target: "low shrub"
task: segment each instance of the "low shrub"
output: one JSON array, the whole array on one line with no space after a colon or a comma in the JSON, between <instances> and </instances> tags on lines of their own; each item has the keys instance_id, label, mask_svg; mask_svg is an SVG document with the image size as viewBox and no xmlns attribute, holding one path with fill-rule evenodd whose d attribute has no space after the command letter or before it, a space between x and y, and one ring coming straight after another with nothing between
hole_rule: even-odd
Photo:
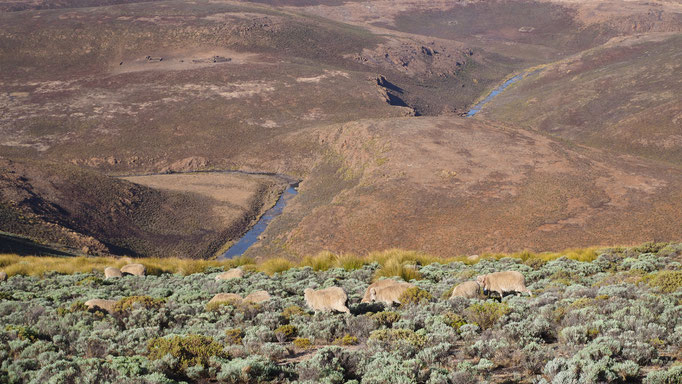
<instances>
[{"instance_id":1,"label":"low shrub","mask_svg":"<svg viewBox=\"0 0 682 384\"><path fill-rule=\"evenodd\" d=\"M4 328L6 332L14 333L19 340L26 340L32 342L38 341L39 339L44 338L40 334L29 327L24 326L12 325L8 325Z\"/></svg>"},{"instance_id":2,"label":"low shrub","mask_svg":"<svg viewBox=\"0 0 682 384\"><path fill-rule=\"evenodd\" d=\"M287 341L292 339L297 336L298 332L298 330L295 326L291 325L282 325L275 330L275 334L280 342Z\"/></svg>"},{"instance_id":3,"label":"low shrub","mask_svg":"<svg viewBox=\"0 0 682 384\"><path fill-rule=\"evenodd\" d=\"M410 344L416 348L420 348L424 346L426 338L412 330L408 329L383 329L374 331L370 334L369 341L382 342L380 343L392 344L400 341L404 341Z\"/></svg>"},{"instance_id":4,"label":"low shrub","mask_svg":"<svg viewBox=\"0 0 682 384\"><path fill-rule=\"evenodd\" d=\"M661 292L666 293L671 293L676 291L682 288L682 271L661 271L648 276L647 276L646 280L651 287L658 288Z\"/></svg>"},{"instance_id":5,"label":"low shrub","mask_svg":"<svg viewBox=\"0 0 682 384\"><path fill-rule=\"evenodd\" d=\"M293 341L293 345L297 348L302 350L306 350L311 348L312 346L311 340L308 338L295 338Z\"/></svg>"},{"instance_id":6,"label":"low shrub","mask_svg":"<svg viewBox=\"0 0 682 384\"><path fill-rule=\"evenodd\" d=\"M466 316L469 323L477 324L483 330L491 328L500 318L510 312L510 309L506 303L486 302L481 303L476 303L469 306L466 310Z\"/></svg>"},{"instance_id":7,"label":"low shrub","mask_svg":"<svg viewBox=\"0 0 682 384\"><path fill-rule=\"evenodd\" d=\"M335 339L332 344L339 345L348 346L353 345L357 345L358 343L358 339L357 337L346 334L346 335L340 338Z\"/></svg>"},{"instance_id":8,"label":"low shrub","mask_svg":"<svg viewBox=\"0 0 682 384\"><path fill-rule=\"evenodd\" d=\"M133 309L135 305L142 307L146 309L155 309L159 308L164 304L165 300L163 299L157 299L147 296L130 296L121 299L115 304L114 309L114 313L120 313L127 312Z\"/></svg>"},{"instance_id":9,"label":"low shrub","mask_svg":"<svg viewBox=\"0 0 682 384\"><path fill-rule=\"evenodd\" d=\"M231 329L227 329L225 332L226 338L226 342L227 344L234 345L241 344L244 336L244 331L240 328L233 328Z\"/></svg>"},{"instance_id":10,"label":"low shrub","mask_svg":"<svg viewBox=\"0 0 682 384\"><path fill-rule=\"evenodd\" d=\"M682 365L671 366L668 370L660 370L652 371L648 373L644 380L644 384L677 384L682 383Z\"/></svg>"},{"instance_id":11,"label":"low shrub","mask_svg":"<svg viewBox=\"0 0 682 384\"><path fill-rule=\"evenodd\" d=\"M452 312L447 312L443 315L444 317L444 323L457 331L459 331L460 327L466 324L467 323L465 319L461 316Z\"/></svg>"},{"instance_id":12,"label":"low shrub","mask_svg":"<svg viewBox=\"0 0 682 384\"><path fill-rule=\"evenodd\" d=\"M379 327L383 326L389 328L397 321L400 320L401 316L399 313L390 311L382 311L384 312L379 312L372 315L372 319L376 322Z\"/></svg>"},{"instance_id":13,"label":"low shrub","mask_svg":"<svg viewBox=\"0 0 682 384\"><path fill-rule=\"evenodd\" d=\"M301 307L294 305L292 306L287 307L280 313L281 317L285 319L287 322L291 320L292 316L308 316L310 315L301 308Z\"/></svg>"},{"instance_id":14,"label":"low shrub","mask_svg":"<svg viewBox=\"0 0 682 384\"><path fill-rule=\"evenodd\" d=\"M165 338L154 338L148 341L147 347L148 351L147 357L151 360L159 360L168 355L173 357L172 369L176 373L181 373L189 367L199 365L208 366L210 359L215 357L220 358L228 358L227 354L223 350L223 346L210 337L194 334L190 334L183 336L173 336Z\"/></svg>"},{"instance_id":15,"label":"low shrub","mask_svg":"<svg viewBox=\"0 0 682 384\"><path fill-rule=\"evenodd\" d=\"M418 287L411 287L406 290L400 295L399 300L402 306L407 306L421 303L431 301L434 297L427 291Z\"/></svg>"}]
</instances>

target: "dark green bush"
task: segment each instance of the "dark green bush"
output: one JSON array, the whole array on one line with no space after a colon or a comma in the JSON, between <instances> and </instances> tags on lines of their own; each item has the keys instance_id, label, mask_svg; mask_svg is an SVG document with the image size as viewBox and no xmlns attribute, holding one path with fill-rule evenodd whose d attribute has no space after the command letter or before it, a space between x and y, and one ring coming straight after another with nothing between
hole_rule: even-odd
<instances>
[{"instance_id":1,"label":"dark green bush","mask_svg":"<svg viewBox=\"0 0 682 384\"><path fill-rule=\"evenodd\" d=\"M242 338L244 337L244 333L242 329L240 328L233 328L225 331L226 337L226 343L229 344L234 345L243 343L242 342Z\"/></svg>"},{"instance_id":2,"label":"dark green bush","mask_svg":"<svg viewBox=\"0 0 682 384\"><path fill-rule=\"evenodd\" d=\"M433 296L429 292L418 287L409 288L402 293L399 298L401 305L406 306L427 302L433 299Z\"/></svg>"},{"instance_id":3,"label":"dark green bush","mask_svg":"<svg viewBox=\"0 0 682 384\"><path fill-rule=\"evenodd\" d=\"M460 327L466 324L466 320L461 316L457 314L450 312L448 312L444 314L444 322L449 326L458 331Z\"/></svg>"},{"instance_id":4,"label":"dark green bush","mask_svg":"<svg viewBox=\"0 0 682 384\"><path fill-rule=\"evenodd\" d=\"M275 330L275 334L278 338L279 339L283 339L280 341L285 341L291 340L295 337L296 337L298 333L298 329L295 326L291 325L282 325Z\"/></svg>"},{"instance_id":5,"label":"dark green bush","mask_svg":"<svg viewBox=\"0 0 682 384\"><path fill-rule=\"evenodd\" d=\"M647 276L646 280L651 287L658 288L661 292L666 293L671 293L676 291L682 288L682 271L661 271Z\"/></svg>"},{"instance_id":6,"label":"dark green bush","mask_svg":"<svg viewBox=\"0 0 682 384\"><path fill-rule=\"evenodd\" d=\"M191 334L184 336L173 336L166 338L156 338L149 340L147 347L148 349L148 358L151 360L158 360L163 358L168 354L178 360L173 367L174 373L181 373L189 367L197 365L207 366L211 357L228 358L227 354L223 350L223 346L212 338L201 335Z\"/></svg>"},{"instance_id":7,"label":"dark green bush","mask_svg":"<svg viewBox=\"0 0 682 384\"><path fill-rule=\"evenodd\" d=\"M347 346L352 345L357 345L358 343L358 339L357 337L346 334L346 335L340 338L335 339L332 344L339 345Z\"/></svg>"},{"instance_id":8,"label":"dark green bush","mask_svg":"<svg viewBox=\"0 0 682 384\"><path fill-rule=\"evenodd\" d=\"M487 302L477 303L473 304L467 308L466 315L468 322L476 324L482 329L487 329L492 327L499 319L510 311L509 307L505 303Z\"/></svg>"},{"instance_id":9,"label":"dark green bush","mask_svg":"<svg viewBox=\"0 0 682 384\"><path fill-rule=\"evenodd\" d=\"M407 342L416 348L420 348L424 346L426 339L424 336L418 334L412 330L408 329L383 329L381 330L373 331L370 335L369 341L376 341L391 344L396 342L402 340Z\"/></svg>"},{"instance_id":10,"label":"dark green bush","mask_svg":"<svg viewBox=\"0 0 682 384\"><path fill-rule=\"evenodd\" d=\"M131 296L120 299L115 305L114 308L114 313L121 313L130 311L133 307L136 304L147 309L155 309L159 308L163 305L164 301L163 299L157 299L147 296Z\"/></svg>"},{"instance_id":11,"label":"dark green bush","mask_svg":"<svg viewBox=\"0 0 682 384\"><path fill-rule=\"evenodd\" d=\"M389 328L397 321L400 320L401 316L399 313L391 311L382 311L384 312L379 312L372 315L372 319L376 322L379 327L383 326Z\"/></svg>"}]
</instances>

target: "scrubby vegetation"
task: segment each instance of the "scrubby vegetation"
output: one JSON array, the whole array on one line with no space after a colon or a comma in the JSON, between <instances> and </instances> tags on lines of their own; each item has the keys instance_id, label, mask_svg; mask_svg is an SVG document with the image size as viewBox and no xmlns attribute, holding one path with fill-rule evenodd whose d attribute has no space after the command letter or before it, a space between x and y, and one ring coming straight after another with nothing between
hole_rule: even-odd
<instances>
[{"instance_id":1,"label":"scrubby vegetation","mask_svg":"<svg viewBox=\"0 0 682 384\"><path fill-rule=\"evenodd\" d=\"M188 275L172 260L157 269L155 275L104 280L96 258L83 270L66 258L61 273L49 272L30 259L2 257L0 261L11 277L0 286L0 382L95 382L217 382L240 383L275 382L342 383L461 383L478 382L589 383L614 382L677 383L682 375L682 286L682 243L595 251L593 257L573 257L521 254L483 258L479 261L448 260L438 263L420 254L394 252L392 259L387 252L354 259L327 254L307 261L310 265L287 268L268 276L261 265L250 264L243 278L216 282L215 275L234 263L208 262ZM442 296L455 285L479 274L511 269L523 273L535 297L508 295L501 299L447 299ZM387 261L411 267L421 278L413 280L412 302L391 308L378 304L360 304L365 289L380 273ZM317 313L307 310L303 297L303 288L341 286L348 294L351 314ZM269 301L249 306L230 303L206 310L206 304L216 293L229 292L243 295L262 289L273 295ZM118 300L115 312L88 311L82 302L95 298Z\"/></svg>"}]
</instances>

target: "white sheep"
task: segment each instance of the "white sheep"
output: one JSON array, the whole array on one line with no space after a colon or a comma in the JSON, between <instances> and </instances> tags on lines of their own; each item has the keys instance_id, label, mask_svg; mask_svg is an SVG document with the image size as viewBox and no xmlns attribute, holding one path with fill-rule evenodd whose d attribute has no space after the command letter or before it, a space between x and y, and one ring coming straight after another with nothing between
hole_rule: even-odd
<instances>
[{"instance_id":1,"label":"white sheep","mask_svg":"<svg viewBox=\"0 0 682 384\"><path fill-rule=\"evenodd\" d=\"M484 275L478 275L476 281L485 290L498 292L502 298L503 292L511 292L528 293L532 298L532 292L525 287L525 277L520 272L514 271L504 271L502 272L497 272Z\"/></svg>"},{"instance_id":2,"label":"white sheep","mask_svg":"<svg viewBox=\"0 0 682 384\"><path fill-rule=\"evenodd\" d=\"M143 264L135 263L131 263L133 264L128 264L122 267L120 270L122 274L131 274L137 276L145 276L146 272L146 268Z\"/></svg>"},{"instance_id":3,"label":"white sheep","mask_svg":"<svg viewBox=\"0 0 682 384\"><path fill-rule=\"evenodd\" d=\"M399 298L405 290L415 287L414 285L406 282L402 282L390 279L383 279L372 284L367 288L361 301L363 303L370 303L376 301L382 302L389 306L395 303L400 304Z\"/></svg>"},{"instance_id":4,"label":"white sheep","mask_svg":"<svg viewBox=\"0 0 682 384\"><path fill-rule=\"evenodd\" d=\"M450 297L451 299L456 297L473 298L478 298L480 295L480 286L479 282L475 281L466 281L454 287Z\"/></svg>"},{"instance_id":5,"label":"white sheep","mask_svg":"<svg viewBox=\"0 0 682 384\"><path fill-rule=\"evenodd\" d=\"M233 268L219 274L215 277L215 280L226 280L236 278L242 278L244 274L243 270L239 268Z\"/></svg>"},{"instance_id":6,"label":"white sheep","mask_svg":"<svg viewBox=\"0 0 682 384\"><path fill-rule=\"evenodd\" d=\"M304 291L304 297L307 305L316 312L334 311L350 313L350 311L346 305L348 299L346 294L341 287L331 287L319 290L314 290L310 288L306 288Z\"/></svg>"}]
</instances>

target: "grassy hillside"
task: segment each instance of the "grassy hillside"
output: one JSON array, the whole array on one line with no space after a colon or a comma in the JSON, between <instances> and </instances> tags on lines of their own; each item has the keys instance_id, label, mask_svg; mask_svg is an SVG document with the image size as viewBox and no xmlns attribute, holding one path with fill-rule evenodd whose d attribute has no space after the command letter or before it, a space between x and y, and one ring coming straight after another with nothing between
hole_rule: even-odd
<instances>
[{"instance_id":1,"label":"grassy hillside","mask_svg":"<svg viewBox=\"0 0 682 384\"><path fill-rule=\"evenodd\" d=\"M76 167L49 163L0 159L0 227L3 231L23 235L38 241L58 244L75 250L79 253L160 256L179 256L193 258L205 258L211 256L228 241L237 238L253 220L272 204L283 187L281 182L263 177L240 181L242 197L233 199L232 207L225 207L225 199L219 200L196 193L157 190ZM235 182L250 176L241 175Z\"/></svg>"},{"instance_id":2,"label":"grassy hillside","mask_svg":"<svg viewBox=\"0 0 682 384\"><path fill-rule=\"evenodd\" d=\"M456 253L506 252L525 247L536 251L557 250L573 246L632 243L655 240L674 241L682 236L681 228L677 223L682 207L682 173L676 168L611 152L601 152L571 144L509 125L476 118L425 117L362 121L330 127L303 134L306 138L318 136L318 143L327 149L301 184L299 196L290 202L284 214L266 230L262 247L250 250L247 254L255 257L282 254L295 258L322 250L362 253L377 249L402 248L423 250L443 257Z\"/></svg>"},{"instance_id":3,"label":"grassy hillside","mask_svg":"<svg viewBox=\"0 0 682 384\"><path fill-rule=\"evenodd\" d=\"M373 256L412 266L416 291L403 297L404 304L393 308L359 303L366 287L378 274L378 263L332 268L334 263L321 263L317 267L285 268L273 275L247 271L244 278L218 282L213 277L223 269L208 265L186 273L104 280L101 272L44 273L42 277L14 275L0 285L0 353L5 357L0 368L0 380L11 383L33 381L69 382L75 380L87 383L116 381L165 382L277 382L384 383L388 381L426 383L471 383L485 381L495 383L524 383L557 381L675 383L681 378L682 312L682 244L647 244L639 247L593 250L584 262L566 258L512 255L467 264L460 261L414 264L418 256L405 252ZM502 270L520 270L534 296L507 296L502 299L448 299L452 287L479 274ZM351 314L313 313L305 307L303 288L341 286L348 294ZM244 295L257 290L267 290L273 298L260 304L231 303L207 307L208 300L221 291ZM84 310L83 302L96 297L120 301L113 314ZM4 269L11 258L2 256L0 263Z\"/></svg>"},{"instance_id":4,"label":"grassy hillside","mask_svg":"<svg viewBox=\"0 0 682 384\"><path fill-rule=\"evenodd\" d=\"M538 74L527 78L510 88L483 109L483 115L495 119L514 122L534 130L539 130L569 141L673 163L678 166L682 165L682 123L679 118L682 108L680 97L682 90L682 34L621 39L547 66Z\"/></svg>"}]
</instances>

